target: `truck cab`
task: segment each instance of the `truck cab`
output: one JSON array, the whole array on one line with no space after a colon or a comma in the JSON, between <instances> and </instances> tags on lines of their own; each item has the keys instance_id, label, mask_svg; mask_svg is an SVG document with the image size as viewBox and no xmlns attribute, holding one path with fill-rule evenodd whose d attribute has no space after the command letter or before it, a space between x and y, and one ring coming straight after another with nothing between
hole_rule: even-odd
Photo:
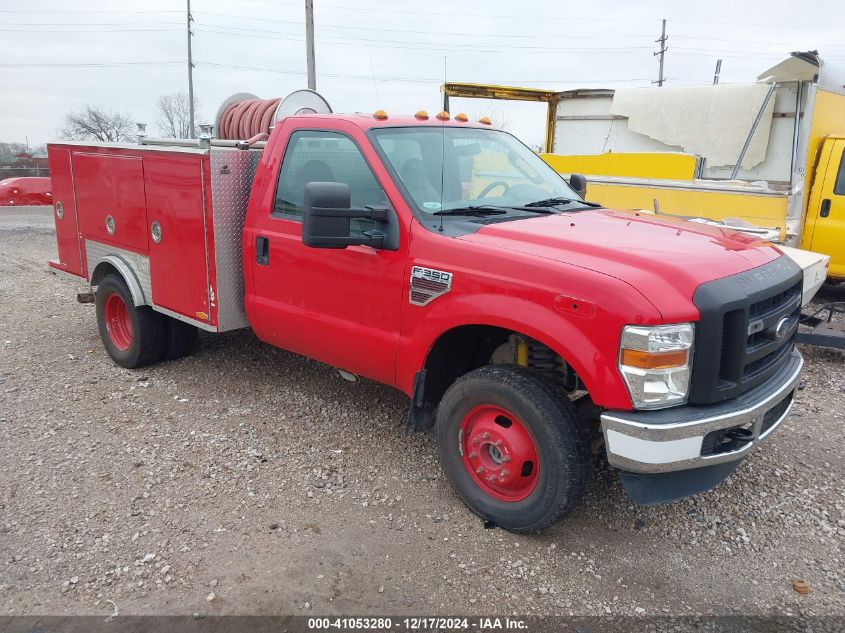
<instances>
[{"instance_id":1,"label":"truck cab","mask_svg":"<svg viewBox=\"0 0 845 633\"><path fill-rule=\"evenodd\" d=\"M665 502L707 490L723 480L787 417L803 361L793 346L802 292L802 270L771 244L729 230L633 212L614 211L583 199L569 183L512 135L461 115L392 117L381 111L371 115L314 114L285 116L259 150L247 144L176 152L179 164L195 163L196 184L166 176L167 148L53 148L57 165L91 162L91 153L142 161L119 187L126 191L156 191L146 208L125 211L139 226L123 236L110 213L120 192L105 176L98 179L108 204L91 201L73 208L78 226L99 227L96 234L77 233L83 259L74 268L95 286L100 333L112 359L133 368L188 352L186 327L217 331L248 324L262 341L399 389L410 397L406 433L434 430L444 471L465 503L484 519L516 532L539 532L572 511L586 490L593 449L603 450L635 502ZM56 214L61 257L50 265L60 271L74 236ZM109 166L99 162L76 190L77 202ZM179 267L167 267L168 257L179 257ZM173 222L179 212L192 221ZM181 204L194 200L190 214Z\"/></svg>"}]
</instances>

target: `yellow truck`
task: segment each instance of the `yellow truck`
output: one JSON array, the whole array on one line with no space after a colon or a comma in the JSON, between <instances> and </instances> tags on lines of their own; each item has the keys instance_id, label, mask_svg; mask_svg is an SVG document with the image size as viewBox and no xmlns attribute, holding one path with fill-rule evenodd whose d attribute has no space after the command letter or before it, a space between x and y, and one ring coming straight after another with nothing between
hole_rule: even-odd
<instances>
[{"instance_id":1,"label":"yellow truck","mask_svg":"<svg viewBox=\"0 0 845 633\"><path fill-rule=\"evenodd\" d=\"M587 197L612 208L646 209L729 225L760 234L779 243L829 256L829 278L845 281L845 67L823 62L816 52L797 53L762 73L754 83L640 88L620 90L592 89L557 91L462 83L445 83L442 90L447 111L450 96L547 102L545 160L561 174L581 173L587 177Z\"/></svg>"}]
</instances>

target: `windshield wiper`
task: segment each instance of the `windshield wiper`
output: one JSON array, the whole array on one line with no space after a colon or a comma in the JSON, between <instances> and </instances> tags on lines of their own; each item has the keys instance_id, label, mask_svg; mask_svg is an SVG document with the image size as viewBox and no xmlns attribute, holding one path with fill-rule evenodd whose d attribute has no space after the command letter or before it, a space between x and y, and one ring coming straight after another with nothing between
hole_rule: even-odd
<instances>
[{"instance_id":1,"label":"windshield wiper","mask_svg":"<svg viewBox=\"0 0 845 633\"><path fill-rule=\"evenodd\" d=\"M508 213L509 207L501 207L490 205L471 205L457 208L435 211L431 213L434 215L448 216L471 215L502 215Z\"/></svg>"},{"instance_id":2,"label":"windshield wiper","mask_svg":"<svg viewBox=\"0 0 845 633\"><path fill-rule=\"evenodd\" d=\"M553 197L528 203L522 206L529 208L538 208L558 206L570 204L577 204L585 206L598 208L602 206L600 204L583 200L560 197Z\"/></svg>"}]
</instances>

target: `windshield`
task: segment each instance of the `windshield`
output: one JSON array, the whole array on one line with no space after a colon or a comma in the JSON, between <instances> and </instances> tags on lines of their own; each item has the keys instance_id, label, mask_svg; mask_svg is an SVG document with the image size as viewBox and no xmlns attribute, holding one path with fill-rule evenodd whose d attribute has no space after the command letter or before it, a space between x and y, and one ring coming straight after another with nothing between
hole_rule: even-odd
<instances>
[{"instance_id":1,"label":"windshield","mask_svg":"<svg viewBox=\"0 0 845 633\"><path fill-rule=\"evenodd\" d=\"M504 207L521 207L542 201L559 198L581 202L580 198L558 174L536 154L510 134L492 129L420 126L414 127L376 129L371 132L379 148L403 187L409 202L421 212L435 214L477 206Z\"/></svg>"}]
</instances>

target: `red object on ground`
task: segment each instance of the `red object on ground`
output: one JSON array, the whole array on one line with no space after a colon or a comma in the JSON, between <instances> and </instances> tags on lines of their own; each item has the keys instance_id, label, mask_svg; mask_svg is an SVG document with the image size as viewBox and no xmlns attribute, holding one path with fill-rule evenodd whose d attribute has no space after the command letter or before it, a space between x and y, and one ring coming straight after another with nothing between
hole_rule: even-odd
<instances>
[{"instance_id":1,"label":"red object on ground","mask_svg":"<svg viewBox=\"0 0 845 633\"><path fill-rule=\"evenodd\" d=\"M52 205L51 181L50 177L16 177L0 181L0 206Z\"/></svg>"}]
</instances>

